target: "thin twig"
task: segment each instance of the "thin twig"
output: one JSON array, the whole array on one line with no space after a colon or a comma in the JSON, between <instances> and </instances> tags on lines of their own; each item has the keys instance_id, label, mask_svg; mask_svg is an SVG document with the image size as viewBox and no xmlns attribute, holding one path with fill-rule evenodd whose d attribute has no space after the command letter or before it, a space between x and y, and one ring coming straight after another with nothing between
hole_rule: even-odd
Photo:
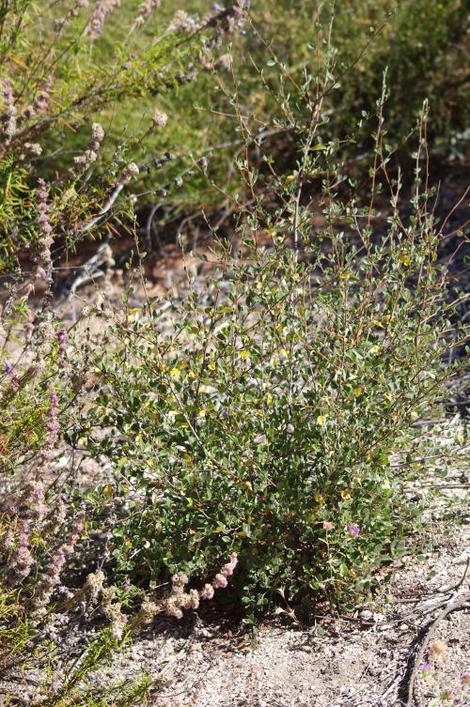
<instances>
[{"instance_id":1,"label":"thin twig","mask_svg":"<svg viewBox=\"0 0 470 707\"><path fill-rule=\"evenodd\" d=\"M399 693L403 702L406 707L412 707L414 700L414 690L419 668L422 661L428 644L435 633L441 621L449 614L454 611L464 608L470 600L470 592L462 595L453 596L434 620L421 629L413 644L405 675L402 681Z\"/></svg>"}]
</instances>

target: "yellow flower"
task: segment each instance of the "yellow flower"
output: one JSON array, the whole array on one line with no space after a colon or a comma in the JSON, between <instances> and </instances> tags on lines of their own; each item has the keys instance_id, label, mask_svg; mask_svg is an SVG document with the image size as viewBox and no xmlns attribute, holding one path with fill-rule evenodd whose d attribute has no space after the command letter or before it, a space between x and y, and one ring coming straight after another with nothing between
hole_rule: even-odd
<instances>
[{"instance_id":1,"label":"yellow flower","mask_svg":"<svg viewBox=\"0 0 470 707\"><path fill-rule=\"evenodd\" d=\"M362 386L357 386L354 390L354 395L355 397L359 397L363 394L364 390Z\"/></svg>"},{"instance_id":2,"label":"yellow flower","mask_svg":"<svg viewBox=\"0 0 470 707\"><path fill-rule=\"evenodd\" d=\"M411 261L409 257L407 255L403 254L399 257L400 262L404 265L407 266L409 265Z\"/></svg>"},{"instance_id":3,"label":"yellow flower","mask_svg":"<svg viewBox=\"0 0 470 707\"><path fill-rule=\"evenodd\" d=\"M326 417L323 415L319 415L318 417L317 415L316 421L318 425L323 426L326 424Z\"/></svg>"},{"instance_id":4,"label":"yellow flower","mask_svg":"<svg viewBox=\"0 0 470 707\"><path fill-rule=\"evenodd\" d=\"M376 354L380 352L380 347L377 345L373 345L370 349L370 353L372 354Z\"/></svg>"},{"instance_id":5,"label":"yellow flower","mask_svg":"<svg viewBox=\"0 0 470 707\"><path fill-rule=\"evenodd\" d=\"M284 348L283 347L280 351L280 354L283 359L289 359L289 355L288 351Z\"/></svg>"},{"instance_id":6,"label":"yellow flower","mask_svg":"<svg viewBox=\"0 0 470 707\"><path fill-rule=\"evenodd\" d=\"M181 376L181 372L178 368L174 367L170 370L169 376L174 380L179 380Z\"/></svg>"},{"instance_id":7,"label":"yellow flower","mask_svg":"<svg viewBox=\"0 0 470 707\"><path fill-rule=\"evenodd\" d=\"M250 358L250 352L246 350L244 350L239 353L239 357L243 360L246 360Z\"/></svg>"},{"instance_id":8,"label":"yellow flower","mask_svg":"<svg viewBox=\"0 0 470 707\"><path fill-rule=\"evenodd\" d=\"M205 408L200 408L202 409L199 409L197 414L199 418L200 416L201 418L206 416L206 412L207 412Z\"/></svg>"},{"instance_id":9,"label":"yellow flower","mask_svg":"<svg viewBox=\"0 0 470 707\"><path fill-rule=\"evenodd\" d=\"M344 489L340 491L341 498L344 500L347 500L351 498L351 493L349 489Z\"/></svg>"},{"instance_id":10,"label":"yellow flower","mask_svg":"<svg viewBox=\"0 0 470 707\"><path fill-rule=\"evenodd\" d=\"M216 363L214 362L210 362L208 366L209 370L213 371L216 370Z\"/></svg>"},{"instance_id":11,"label":"yellow flower","mask_svg":"<svg viewBox=\"0 0 470 707\"><path fill-rule=\"evenodd\" d=\"M295 174L291 174L287 176L286 179L287 182L291 182L296 179L296 175Z\"/></svg>"},{"instance_id":12,"label":"yellow flower","mask_svg":"<svg viewBox=\"0 0 470 707\"><path fill-rule=\"evenodd\" d=\"M266 401L268 406L272 405L273 401L273 397L269 392L268 395L266 397Z\"/></svg>"},{"instance_id":13,"label":"yellow flower","mask_svg":"<svg viewBox=\"0 0 470 707\"><path fill-rule=\"evenodd\" d=\"M314 495L314 500L320 505L324 505L325 501L324 497L319 493L317 491Z\"/></svg>"},{"instance_id":14,"label":"yellow flower","mask_svg":"<svg viewBox=\"0 0 470 707\"><path fill-rule=\"evenodd\" d=\"M196 377L196 373L192 370L188 372L188 377L192 379L195 379Z\"/></svg>"}]
</instances>

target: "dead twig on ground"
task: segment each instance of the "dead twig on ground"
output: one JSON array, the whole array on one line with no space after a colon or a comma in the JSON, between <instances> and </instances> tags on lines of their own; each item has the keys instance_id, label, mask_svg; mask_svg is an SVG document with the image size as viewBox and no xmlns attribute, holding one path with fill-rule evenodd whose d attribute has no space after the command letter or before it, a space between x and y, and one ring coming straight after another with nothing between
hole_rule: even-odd
<instances>
[{"instance_id":1,"label":"dead twig on ground","mask_svg":"<svg viewBox=\"0 0 470 707\"><path fill-rule=\"evenodd\" d=\"M412 644L411 650L408 659L406 671L400 686L399 695L401 702L407 707L411 707L415 701L414 690L420 664L422 663L426 649L431 639L434 635L441 621L452 612L465 608L470 603L470 592L463 594L454 594L447 602L435 619L430 622L421 629ZM462 586L459 581L457 587Z\"/></svg>"}]
</instances>

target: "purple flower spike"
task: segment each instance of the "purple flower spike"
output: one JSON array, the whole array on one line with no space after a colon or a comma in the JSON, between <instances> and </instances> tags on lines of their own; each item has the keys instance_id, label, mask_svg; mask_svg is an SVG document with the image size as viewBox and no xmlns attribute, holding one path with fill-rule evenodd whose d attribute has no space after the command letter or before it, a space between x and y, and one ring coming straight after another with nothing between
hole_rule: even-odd
<instances>
[{"instance_id":1,"label":"purple flower spike","mask_svg":"<svg viewBox=\"0 0 470 707\"><path fill-rule=\"evenodd\" d=\"M420 671L425 672L427 672L431 670L431 665L429 661L424 661L420 666Z\"/></svg>"},{"instance_id":2,"label":"purple flower spike","mask_svg":"<svg viewBox=\"0 0 470 707\"><path fill-rule=\"evenodd\" d=\"M351 524L348 528L348 533L353 537L358 537L361 531L360 528L357 524Z\"/></svg>"}]
</instances>

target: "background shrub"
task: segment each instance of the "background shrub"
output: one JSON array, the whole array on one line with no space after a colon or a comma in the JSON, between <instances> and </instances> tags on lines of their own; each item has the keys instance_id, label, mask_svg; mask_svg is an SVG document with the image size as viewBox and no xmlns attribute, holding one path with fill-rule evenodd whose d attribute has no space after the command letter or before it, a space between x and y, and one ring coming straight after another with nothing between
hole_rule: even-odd
<instances>
[{"instance_id":1,"label":"background shrub","mask_svg":"<svg viewBox=\"0 0 470 707\"><path fill-rule=\"evenodd\" d=\"M229 34L241 26L244 3L240 0L223 9L193 20L165 23L157 37L142 30L159 4L137 3L124 6L121 14L117 3L55 2L47 6L33 0L4 0L0 10L0 96L0 192L3 198L0 208L0 269L11 271L20 254L23 267L27 257L35 259L39 236L36 187L38 178L46 178L50 208L50 239L68 250L86 236L106 233L109 218L132 214L132 199L123 202L121 193L129 182L140 173L135 161L143 157L138 145L148 141L152 132L162 128L168 118L158 107L157 95L178 91L180 86L192 81L202 71L205 52L217 52ZM157 170L169 157L145 153L146 161L139 167L146 173ZM117 41L106 41L107 25L114 14L124 35ZM119 119L121 111L134 118L126 128ZM147 113L142 104L144 100L152 109ZM109 132L112 139L106 144L105 136ZM117 121L117 133L112 130Z\"/></svg>"},{"instance_id":2,"label":"background shrub","mask_svg":"<svg viewBox=\"0 0 470 707\"><path fill-rule=\"evenodd\" d=\"M110 195L128 161L140 164L141 202L159 202L156 221L165 222L184 217L188 209L220 208L222 199L211 183L224 183L231 194L244 190L233 161L243 152L247 136L253 146L264 144L272 157L294 164L298 131L308 119L305 74L322 77L328 65L328 88L323 112L330 128L325 139L340 139L354 169L369 163L374 114L385 68L391 92L387 110L388 140L392 146L402 146L414 125L424 99L428 100L433 118L428 137L432 145L454 145L455 154L462 156L469 86L466 57L468 50L468 13L464 1L440 2L326 2L315 4L308 0L272 4L263 0L252 4L249 20L229 33L226 18L238 4L229 4L214 13L204 0L187 0L182 8L162 4L142 17L139 0L128 0L107 13L99 31L91 30L94 8L61 1L45 9L43 3L4 1L2 28L2 76L11 81L21 142L42 148L42 155L30 154L29 180L22 167L3 166L4 219L9 225L4 234L3 252L12 250L11 238L19 238L23 248L31 238L31 224L19 215L31 206L22 189L36 174L48 177L61 170L62 178L53 182L69 205L69 242L75 238L93 206L88 172L78 180L62 171L90 146L91 122L99 122L107 135L92 170L100 175L93 188ZM169 116L164 130L152 128L155 109ZM195 165L203 155L209 158L208 174ZM107 232L105 217L94 228L95 234ZM24 118L37 99L41 113ZM16 139L15 159L26 152ZM28 80L23 79L25 65L31 68ZM286 102L291 105L288 117L285 113Z\"/></svg>"}]
</instances>

